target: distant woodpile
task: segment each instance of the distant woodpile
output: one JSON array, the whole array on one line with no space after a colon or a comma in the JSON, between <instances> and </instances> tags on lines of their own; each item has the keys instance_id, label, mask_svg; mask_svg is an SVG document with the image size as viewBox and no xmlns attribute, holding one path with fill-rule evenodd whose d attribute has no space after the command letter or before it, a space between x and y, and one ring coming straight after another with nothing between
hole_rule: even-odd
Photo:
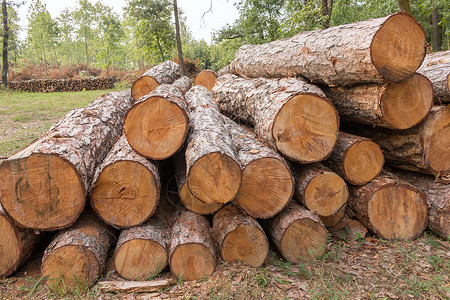
<instances>
[{"instance_id":1,"label":"distant woodpile","mask_svg":"<svg viewBox=\"0 0 450 300\"><path fill-rule=\"evenodd\" d=\"M69 92L87 90L100 90L111 89L114 85L114 81L112 78L100 77L95 78L73 79L40 79L21 81L12 81L8 82L8 89L18 91L39 92L47 93L52 92Z\"/></svg>"}]
</instances>

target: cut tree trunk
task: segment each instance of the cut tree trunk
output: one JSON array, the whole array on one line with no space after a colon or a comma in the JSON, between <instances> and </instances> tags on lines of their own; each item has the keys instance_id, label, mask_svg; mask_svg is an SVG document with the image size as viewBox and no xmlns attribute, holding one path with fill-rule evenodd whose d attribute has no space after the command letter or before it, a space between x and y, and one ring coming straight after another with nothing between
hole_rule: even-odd
<instances>
[{"instance_id":1,"label":"cut tree trunk","mask_svg":"<svg viewBox=\"0 0 450 300\"><path fill-rule=\"evenodd\" d=\"M212 99L211 93L204 86L194 86L186 95L186 99L189 104L190 133L187 142L186 154L187 176L187 185L192 194L200 200L206 203L226 203L234 199L241 185L241 169L237 159L237 152L230 135L227 130L220 113L217 105Z\"/></svg>"},{"instance_id":2,"label":"cut tree trunk","mask_svg":"<svg viewBox=\"0 0 450 300\"><path fill-rule=\"evenodd\" d=\"M270 228L270 234L273 241L277 248L285 259L291 262L296 263L312 260L322 255L326 249L326 237L328 232L319 217L305 208L291 201L286 208L271 221Z\"/></svg>"},{"instance_id":3,"label":"cut tree trunk","mask_svg":"<svg viewBox=\"0 0 450 300\"><path fill-rule=\"evenodd\" d=\"M234 200L234 204L254 218L269 218L274 216L283 209L291 198L294 191L294 181L291 172L284 159L275 151L259 142L255 134L250 130L246 130L225 116L222 116L227 129L231 136L238 153L238 159L243 169L242 174L242 184L240 189Z\"/></svg>"},{"instance_id":4,"label":"cut tree trunk","mask_svg":"<svg viewBox=\"0 0 450 300\"><path fill-rule=\"evenodd\" d=\"M91 206L102 219L111 226L118 228L125 228L139 225L145 222L149 217L153 215L159 202L160 188L160 177L158 167L151 161L137 154L129 145L123 134L103 162L97 169L93 181L90 192Z\"/></svg>"},{"instance_id":5,"label":"cut tree trunk","mask_svg":"<svg viewBox=\"0 0 450 300\"><path fill-rule=\"evenodd\" d=\"M418 73L419 73L427 77L432 83L434 94L434 99L435 103L439 104L446 103L450 102L450 61L449 63L441 64L431 65L427 67L423 67L419 68Z\"/></svg>"},{"instance_id":6,"label":"cut tree trunk","mask_svg":"<svg viewBox=\"0 0 450 300\"><path fill-rule=\"evenodd\" d=\"M269 248L269 244L264 231L257 221L250 217L245 215L237 210L232 204L228 204L215 214L213 221L213 228L217 243L221 256L225 262L240 262L255 267L261 266L265 260L267 256Z\"/></svg>"},{"instance_id":7,"label":"cut tree trunk","mask_svg":"<svg viewBox=\"0 0 450 300\"><path fill-rule=\"evenodd\" d=\"M426 51L426 44L425 33L422 27L410 14L398 13L386 17L337 26L322 30L300 33L290 38L275 41L260 45L245 45L238 49L233 60L230 65L230 69L241 76L250 77L287 77L301 75L314 82L343 86L366 82L382 82L386 80L396 82L400 82L412 76L422 62Z\"/></svg>"},{"instance_id":8,"label":"cut tree trunk","mask_svg":"<svg viewBox=\"0 0 450 300\"><path fill-rule=\"evenodd\" d=\"M296 188L294 198L310 210L316 213L320 216L330 216L336 214L347 202L349 195L347 186L344 180L338 175L326 167L319 163L303 165L296 165L292 164L292 170L296 183Z\"/></svg>"},{"instance_id":9,"label":"cut tree trunk","mask_svg":"<svg viewBox=\"0 0 450 300\"><path fill-rule=\"evenodd\" d=\"M384 164L384 158L383 153L378 145L372 141L370 139L342 132L340 132L333 152L324 164L346 180L348 183L355 185L364 185L380 174Z\"/></svg>"},{"instance_id":10,"label":"cut tree trunk","mask_svg":"<svg viewBox=\"0 0 450 300\"><path fill-rule=\"evenodd\" d=\"M149 94L143 97L129 109L125 117L124 124L124 132L131 147L140 154L148 158L155 160L163 160L173 155L183 144L187 134L189 123L187 106L183 94L178 86L163 84L157 87Z\"/></svg>"},{"instance_id":11,"label":"cut tree trunk","mask_svg":"<svg viewBox=\"0 0 450 300\"><path fill-rule=\"evenodd\" d=\"M382 174L367 184L362 186L350 186L351 195L348 201L348 207L354 211L356 218L379 237L385 239L391 240L395 239L410 240L419 237L426 228L428 219L426 195L412 185L404 181L389 173L382 172Z\"/></svg>"},{"instance_id":12,"label":"cut tree trunk","mask_svg":"<svg viewBox=\"0 0 450 300\"><path fill-rule=\"evenodd\" d=\"M304 163L316 162L326 159L332 151L336 141L339 125L339 117L335 108L320 89L301 80L293 78L277 79L266 79L262 78L250 79L242 78L232 75L225 75L217 79L213 92L215 100L219 103L221 111L230 116L238 118L254 125L256 133L261 141L273 148L278 150L289 159Z\"/></svg>"},{"instance_id":13,"label":"cut tree trunk","mask_svg":"<svg viewBox=\"0 0 450 300\"><path fill-rule=\"evenodd\" d=\"M337 87L325 89L324 91L335 106L343 120L353 121L361 123L395 129L407 129L421 122L427 115L433 104L433 90L431 82L424 76L416 73L408 79L400 83L384 83L378 84L374 83L358 85L351 87Z\"/></svg>"},{"instance_id":14,"label":"cut tree trunk","mask_svg":"<svg viewBox=\"0 0 450 300\"><path fill-rule=\"evenodd\" d=\"M0 243L0 278L6 277L10 275L23 263L27 260L38 240L38 235L36 235L32 229L23 229L17 226L11 218L7 216L0 204L0 232L2 236Z\"/></svg>"},{"instance_id":15,"label":"cut tree trunk","mask_svg":"<svg viewBox=\"0 0 450 300\"><path fill-rule=\"evenodd\" d=\"M115 238L113 233L99 220L95 219L94 215L84 214L73 227L61 231L52 241L45 251L42 261L41 270L42 276L46 278L46 284L53 290L67 292L77 288L84 289L93 285L105 268L105 264L108 252Z\"/></svg>"},{"instance_id":16,"label":"cut tree trunk","mask_svg":"<svg viewBox=\"0 0 450 300\"><path fill-rule=\"evenodd\" d=\"M347 204L343 205L339 211L332 215L328 216L318 216L326 227L330 227L334 226L342 220L345 215Z\"/></svg>"},{"instance_id":17,"label":"cut tree trunk","mask_svg":"<svg viewBox=\"0 0 450 300\"><path fill-rule=\"evenodd\" d=\"M183 95L192 87L192 83L189 77L185 76L183 76L173 82L172 85L178 88Z\"/></svg>"},{"instance_id":18,"label":"cut tree trunk","mask_svg":"<svg viewBox=\"0 0 450 300\"><path fill-rule=\"evenodd\" d=\"M169 255L169 262L172 273L177 277L186 280L197 280L212 274L215 268L216 262L216 246L210 232L211 229L207 220L201 215L188 211L183 211L177 219L172 228L171 241Z\"/></svg>"},{"instance_id":19,"label":"cut tree trunk","mask_svg":"<svg viewBox=\"0 0 450 300\"><path fill-rule=\"evenodd\" d=\"M421 66L422 67L428 67L433 65L450 63L450 49L446 51L432 52L427 54Z\"/></svg>"},{"instance_id":20,"label":"cut tree trunk","mask_svg":"<svg viewBox=\"0 0 450 300\"><path fill-rule=\"evenodd\" d=\"M106 156L116 140L121 134L124 115L133 102L129 91L122 91L103 95L86 107L71 111L45 134L30 145L3 162L0 166L0 197L4 210L21 226L41 230L53 230L67 227L74 223L82 211L86 200L86 195L97 165L101 163Z\"/></svg>"},{"instance_id":21,"label":"cut tree trunk","mask_svg":"<svg viewBox=\"0 0 450 300\"><path fill-rule=\"evenodd\" d=\"M180 66L176 63L172 61L166 61L162 63L153 67L148 70L137 79L133 84L131 88L131 92L132 96L135 101L139 100L141 97L146 95L153 91L158 85L163 84L169 84L173 82L180 77Z\"/></svg>"},{"instance_id":22,"label":"cut tree trunk","mask_svg":"<svg viewBox=\"0 0 450 300\"><path fill-rule=\"evenodd\" d=\"M144 280L155 277L168 265L168 247L170 240L170 228L158 218L150 218L144 225L127 229L121 231L117 244L114 257L114 262L117 273L124 278L130 280Z\"/></svg>"},{"instance_id":23,"label":"cut tree trunk","mask_svg":"<svg viewBox=\"0 0 450 300\"><path fill-rule=\"evenodd\" d=\"M212 90L212 89L215 85L217 76L215 72L212 70L203 70L196 76L194 81L194 85L201 85L205 87L210 91Z\"/></svg>"}]
</instances>

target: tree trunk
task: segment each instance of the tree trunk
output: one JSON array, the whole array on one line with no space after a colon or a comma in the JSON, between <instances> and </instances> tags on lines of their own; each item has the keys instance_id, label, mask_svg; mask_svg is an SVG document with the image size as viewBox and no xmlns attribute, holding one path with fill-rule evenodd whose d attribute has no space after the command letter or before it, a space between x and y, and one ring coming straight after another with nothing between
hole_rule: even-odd
<instances>
[{"instance_id":1,"label":"tree trunk","mask_svg":"<svg viewBox=\"0 0 450 300\"><path fill-rule=\"evenodd\" d=\"M24 149L3 162L0 166L0 197L4 210L21 226L41 230L54 230L67 227L74 223L84 208L87 193L97 165L101 163L112 147L116 138L120 136L123 124L123 117L133 102L129 91L116 92L103 95L86 107L73 110L51 128L48 132Z\"/></svg>"},{"instance_id":2,"label":"tree trunk","mask_svg":"<svg viewBox=\"0 0 450 300\"><path fill-rule=\"evenodd\" d=\"M181 72L181 76L185 76L185 69L182 51L182 49L179 24L177 0L173 0L174 12L175 25L176 33L176 38L178 54L180 64Z\"/></svg>"},{"instance_id":3,"label":"tree trunk","mask_svg":"<svg viewBox=\"0 0 450 300\"><path fill-rule=\"evenodd\" d=\"M291 172L284 159L275 151L269 148L260 142L252 131L244 129L228 118L223 115L223 119L227 129L231 136L238 153L238 160L242 167L242 184L240 189L234 200L234 204L254 218L269 218L274 216L283 209L291 198L294 190L294 181Z\"/></svg>"},{"instance_id":4,"label":"tree trunk","mask_svg":"<svg viewBox=\"0 0 450 300\"><path fill-rule=\"evenodd\" d=\"M213 228L216 238L220 254L225 262L240 262L255 267L260 267L267 257L269 249L269 244L264 231L256 220L238 211L232 204L228 204L215 214L213 221Z\"/></svg>"},{"instance_id":5,"label":"tree trunk","mask_svg":"<svg viewBox=\"0 0 450 300\"><path fill-rule=\"evenodd\" d=\"M216 265L216 246L210 232L211 229L207 220L201 215L188 211L183 211L173 225L171 237L169 260L171 271L175 276L184 280L198 280L213 273Z\"/></svg>"},{"instance_id":6,"label":"tree trunk","mask_svg":"<svg viewBox=\"0 0 450 300\"><path fill-rule=\"evenodd\" d=\"M237 152L230 135L226 128L220 113L218 105L213 101L211 93L204 86L194 86L186 95L186 99L189 105L190 133L187 140L186 156L187 174L187 185L192 194L200 200L206 203L226 203L234 199L241 185L241 170L237 156Z\"/></svg>"},{"instance_id":7,"label":"tree trunk","mask_svg":"<svg viewBox=\"0 0 450 300\"><path fill-rule=\"evenodd\" d=\"M427 54L421 67L428 67L432 65L450 63L450 49L446 51L435 52L429 53Z\"/></svg>"},{"instance_id":8,"label":"tree trunk","mask_svg":"<svg viewBox=\"0 0 450 300\"><path fill-rule=\"evenodd\" d=\"M23 229L17 226L12 219L7 216L0 204L0 230L2 237L0 243L0 278L6 277L14 273L19 266L27 260L38 240L38 235L36 235L32 229Z\"/></svg>"},{"instance_id":9,"label":"tree trunk","mask_svg":"<svg viewBox=\"0 0 450 300\"><path fill-rule=\"evenodd\" d=\"M330 24L332 11L333 4L333 0L322 0L322 4L321 11L323 19L323 24L322 29L328 29Z\"/></svg>"},{"instance_id":10,"label":"tree trunk","mask_svg":"<svg viewBox=\"0 0 450 300\"><path fill-rule=\"evenodd\" d=\"M160 180L159 169L153 162L142 157L133 150L128 143L124 135L122 135L102 163L97 167L91 187L90 192L91 206L102 219L108 224L117 228L126 228L139 225L143 223L154 214L159 201L160 193Z\"/></svg>"},{"instance_id":11,"label":"tree trunk","mask_svg":"<svg viewBox=\"0 0 450 300\"><path fill-rule=\"evenodd\" d=\"M421 74L427 77L431 82L433 87L434 97L434 101L436 104L449 103L450 101L450 51L449 54L449 62L447 63L428 65L430 66L423 66L417 71Z\"/></svg>"},{"instance_id":12,"label":"tree trunk","mask_svg":"<svg viewBox=\"0 0 450 300\"><path fill-rule=\"evenodd\" d=\"M131 88L132 97L136 102L141 97L146 95L155 89L158 85L163 84L169 84L176 80L176 79L180 77L180 66L172 61L166 61L153 67L148 70L137 79L134 82Z\"/></svg>"},{"instance_id":13,"label":"tree trunk","mask_svg":"<svg viewBox=\"0 0 450 300\"><path fill-rule=\"evenodd\" d=\"M350 186L351 195L348 202L349 208L354 211L356 218L380 238L391 240L395 239L412 240L420 236L426 227L428 218L426 196L417 188L389 173L383 172L382 174L364 186Z\"/></svg>"},{"instance_id":14,"label":"tree trunk","mask_svg":"<svg viewBox=\"0 0 450 300\"><path fill-rule=\"evenodd\" d=\"M183 95L192 87L192 83L189 77L185 76L180 77L180 78L175 80L172 84L174 86L178 88Z\"/></svg>"},{"instance_id":15,"label":"tree trunk","mask_svg":"<svg viewBox=\"0 0 450 300\"><path fill-rule=\"evenodd\" d=\"M5 90L7 88L7 84L8 64L8 51L9 29L8 24L7 5L6 0L2 1L3 31L3 35L2 62L2 84Z\"/></svg>"},{"instance_id":16,"label":"tree trunk","mask_svg":"<svg viewBox=\"0 0 450 300\"><path fill-rule=\"evenodd\" d=\"M441 49L442 31L441 27L439 24L440 20L441 22L441 17L439 13L439 6L433 10L433 11L431 15L432 35L432 50L435 51L440 51Z\"/></svg>"},{"instance_id":17,"label":"tree trunk","mask_svg":"<svg viewBox=\"0 0 450 300\"><path fill-rule=\"evenodd\" d=\"M161 43L160 43L158 31L155 29L154 33L156 38L157 43L159 51L160 51L161 59L162 60L164 61L165 59L163 50L161 46Z\"/></svg>"},{"instance_id":18,"label":"tree trunk","mask_svg":"<svg viewBox=\"0 0 450 300\"><path fill-rule=\"evenodd\" d=\"M214 97L223 112L232 117L237 117L255 126L255 131L259 139L269 146L279 151L287 158L304 163L320 161L327 158L332 151L337 137L339 125L339 117L335 108L320 89L301 80L293 78L279 79L270 79L258 78L252 79L240 78L231 74L217 78L216 84L213 90Z\"/></svg>"},{"instance_id":19,"label":"tree trunk","mask_svg":"<svg viewBox=\"0 0 450 300\"><path fill-rule=\"evenodd\" d=\"M409 0L397 0L398 5L399 9L400 12L404 12L409 14L412 15L412 12L410 6Z\"/></svg>"},{"instance_id":20,"label":"tree trunk","mask_svg":"<svg viewBox=\"0 0 450 300\"><path fill-rule=\"evenodd\" d=\"M55 237L45 251L42 261L41 270L42 276L46 278L46 284L53 290L67 292L79 288L83 289L91 287L102 273L104 269L108 252L112 245L115 238L111 230L107 228L105 224L98 220L92 215L86 214L81 217L73 227L62 231Z\"/></svg>"},{"instance_id":21,"label":"tree trunk","mask_svg":"<svg viewBox=\"0 0 450 300\"><path fill-rule=\"evenodd\" d=\"M362 137L346 133L341 131L338 136L337 142L333 152L324 164L346 180L348 183L355 185L364 185L380 174L384 164L384 158L383 153L378 145L369 139Z\"/></svg>"},{"instance_id":22,"label":"tree trunk","mask_svg":"<svg viewBox=\"0 0 450 300\"><path fill-rule=\"evenodd\" d=\"M202 85L208 89L209 91L213 91L212 90L215 85L217 76L215 72L212 70L203 70L195 77L194 84L195 85Z\"/></svg>"},{"instance_id":23,"label":"tree trunk","mask_svg":"<svg viewBox=\"0 0 450 300\"><path fill-rule=\"evenodd\" d=\"M324 89L326 94L336 107L342 119L378 126L395 129L406 129L416 125L421 122L428 113L433 103L433 91L431 82L425 77L417 73L410 78L400 83L387 83L378 84L374 83L361 85L357 85L353 87L337 87Z\"/></svg>"},{"instance_id":24,"label":"tree trunk","mask_svg":"<svg viewBox=\"0 0 450 300\"><path fill-rule=\"evenodd\" d=\"M287 77L301 75L313 82L344 86L359 83L392 81L400 82L412 76L422 62L426 49L425 32L419 23L410 15L403 13L397 13L386 17L337 26L322 30L300 33L290 38L275 41L260 45L245 45L238 49L233 60L230 65L230 69L242 76L249 77Z\"/></svg>"}]
</instances>

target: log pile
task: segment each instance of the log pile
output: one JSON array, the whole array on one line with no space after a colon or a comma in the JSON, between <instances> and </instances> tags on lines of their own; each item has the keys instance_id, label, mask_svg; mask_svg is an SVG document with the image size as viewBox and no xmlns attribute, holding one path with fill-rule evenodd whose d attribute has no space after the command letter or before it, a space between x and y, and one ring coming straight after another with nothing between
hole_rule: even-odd
<instances>
[{"instance_id":1,"label":"log pile","mask_svg":"<svg viewBox=\"0 0 450 300\"><path fill-rule=\"evenodd\" d=\"M71 79L38 79L22 81L8 81L8 88L15 91L24 92L24 91L31 92L39 92L43 93L56 92L70 92L86 90L105 90L113 88L114 84L114 78L97 77L95 78Z\"/></svg>"}]
</instances>

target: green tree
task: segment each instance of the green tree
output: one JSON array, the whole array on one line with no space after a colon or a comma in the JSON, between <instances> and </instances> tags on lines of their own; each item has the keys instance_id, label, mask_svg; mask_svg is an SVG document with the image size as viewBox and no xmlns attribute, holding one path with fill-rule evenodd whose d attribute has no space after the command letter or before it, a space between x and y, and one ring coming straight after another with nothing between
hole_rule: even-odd
<instances>
[{"instance_id":1,"label":"green tree","mask_svg":"<svg viewBox=\"0 0 450 300\"><path fill-rule=\"evenodd\" d=\"M104 61L102 67L106 69L106 75L108 75L109 68L120 61L120 57L123 52L121 40L122 41L125 35L123 28L118 16L113 13L111 9L105 9L103 14L101 16L101 20L99 28L100 32L101 47L99 53L100 58Z\"/></svg>"}]
</instances>

